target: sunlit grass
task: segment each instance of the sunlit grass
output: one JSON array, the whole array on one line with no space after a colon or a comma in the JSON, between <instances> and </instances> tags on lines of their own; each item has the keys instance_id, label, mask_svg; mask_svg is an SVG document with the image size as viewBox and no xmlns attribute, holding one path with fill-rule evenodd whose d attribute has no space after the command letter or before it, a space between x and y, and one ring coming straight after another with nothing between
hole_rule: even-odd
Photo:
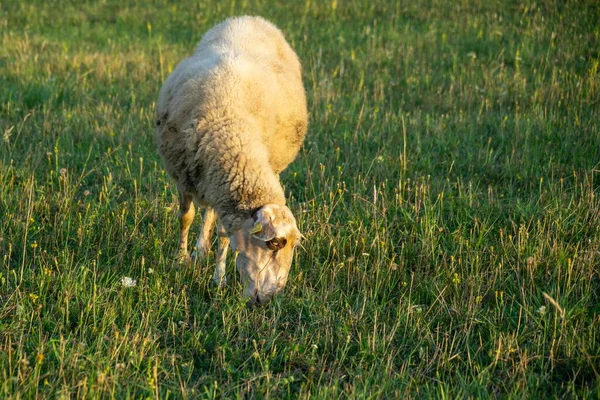
<instances>
[{"instance_id":1,"label":"sunlit grass","mask_svg":"<svg viewBox=\"0 0 600 400\"><path fill-rule=\"evenodd\" d=\"M600 396L600 205L599 200L600 10L595 2L370 2L357 1L311 2L109 2L63 5L41 2L9 2L0 8L0 397L154 397L158 398L245 397L547 398ZM281 27L302 60L310 114L309 134L302 152L282 177L290 205L307 240L297 256L285 293L266 308L246 308L232 263L228 267L231 285L221 291L212 286L213 255L198 265L179 265L172 260L176 244L176 189L160 164L153 138L154 103L160 86L179 60L191 52L204 31L227 15L262 14Z\"/></svg>"}]
</instances>

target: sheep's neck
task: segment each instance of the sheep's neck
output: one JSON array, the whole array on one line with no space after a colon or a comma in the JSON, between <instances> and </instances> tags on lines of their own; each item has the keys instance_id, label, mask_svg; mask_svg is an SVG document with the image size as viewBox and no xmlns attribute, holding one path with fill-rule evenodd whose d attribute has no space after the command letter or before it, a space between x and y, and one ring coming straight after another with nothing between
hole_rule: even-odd
<instances>
[{"instance_id":1,"label":"sheep's neck","mask_svg":"<svg viewBox=\"0 0 600 400\"><path fill-rule=\"evenodd\" d=\"M269 163L269 156L267 148L261 142L260 135L254 134L248 130L248 124L236 124L229 120L222 122L217 130L213 124L210 134L202 135L209 143L201 148L207 149L205 156L207 171L206 200L215 209L228 233L232 232L240 228L244 220L250 217L254 211L267 204L285 204L285 199L278 175L274 173Z\"/></svg>"}]
</instances>

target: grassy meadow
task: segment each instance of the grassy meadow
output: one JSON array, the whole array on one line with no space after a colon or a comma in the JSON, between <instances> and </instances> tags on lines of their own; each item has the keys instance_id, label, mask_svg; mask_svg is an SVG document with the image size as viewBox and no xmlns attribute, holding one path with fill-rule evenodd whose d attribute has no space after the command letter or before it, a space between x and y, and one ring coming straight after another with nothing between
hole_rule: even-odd
<instances>
[{"instance_id":1,"label":"grassy meadow","mask_svg":"<svg viewBox=\"0 0 600 400\"><path fill-rule=\"evenodd\" d=\"M600 5L596 1L354 0L272 2L261 0L191 1L1 1L0 5L0 398L443 398L600 398ZM231 256L228 265L229 286L220 291L211 283L215 254L193 266L174 263L178 227L176 186L164 171L154 144L154 108L160 85L180 60L190 54L203 33L219 20L241 14L262 15L280 27L302 60L310 115L309 135L298 158L281 176L290 205L307 240L297 253L285 293L267 307L250 309L240 297L241 289ZM201 222L198 215L189 238L194 242Z\"/></svg>"}]
</instances>

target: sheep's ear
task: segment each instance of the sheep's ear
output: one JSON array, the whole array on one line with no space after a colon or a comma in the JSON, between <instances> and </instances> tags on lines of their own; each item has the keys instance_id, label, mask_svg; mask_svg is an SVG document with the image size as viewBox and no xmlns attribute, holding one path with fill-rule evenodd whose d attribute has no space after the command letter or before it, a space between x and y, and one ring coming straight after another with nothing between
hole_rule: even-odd
<instances>
[{"instance_id":1,"label":"sheep's ear","mask_svg":"<svg viewBox=\"0 0 600 400\"><path fill-rule=\"evenodd\" d=\"M250 234L254 235L260 233L263 229L262 225L259 221L254 224L254 225L249 231Z\"/></svg>"},{"instance_id":2,"label":"sheep's ear","mask_svg":"<svg viewBox=\"0 0 600 400\"><path fill-rule=\"evenodd\" d=\"M256 214L255 219L255 223L249 232L252 236L262 241L266 242L271 240L276 237L276 232L272 222L272 218L270 213L259 210Z\"/></svg>"}]
</instances>

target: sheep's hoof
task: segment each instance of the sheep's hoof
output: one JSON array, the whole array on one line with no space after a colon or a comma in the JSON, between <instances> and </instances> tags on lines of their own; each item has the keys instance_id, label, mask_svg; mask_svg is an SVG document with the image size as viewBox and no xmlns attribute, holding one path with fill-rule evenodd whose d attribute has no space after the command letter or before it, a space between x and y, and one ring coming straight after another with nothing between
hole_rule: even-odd
<instances>
[{"instance_id":1,"label":"sheep's hoof","mask_svg":"<svg viewBox=\"0 0 600 400\"><path fill-rule=\"evenodd\" d=\"M216 286L220 289L224 288L227 284L227 280L225 275L221 275L216 273L213 276L213 281L214 281Z\"/></svg>"},{"instance_id":2,"label":"sheep's hoof","mask_svg":"<svg viewBox=\"0 0 600 400\"><path fill-rule=\"evenodd\" d=\"M210 247L198 246L196 246L191 256L194 261L198 261L201 260L207 256L210 252Z\"/></svg>"},{"instance_id":3,"label":"sheep's hoof","mask_svg":"<svg viewBox=\"0 0 600 400\"><path fill-rule=\"evenodd\" d=\"M197 262L203 259L204 257L204 256L203 252L199 252L195 250L194 250L191 255L191 259L192 261Z\"/></svg>"},{"instance_id":4,"label":"sheep's hoof","mask_svg":"<svg viewBox=\"0 0 600 400\"><path fill-rule=\"evenodd\" d=\"M181 264L185 264L190 263L192 262L192 258L187 251L178 251L176 255L176 261Z\"/></svg>"}]
</instances>

